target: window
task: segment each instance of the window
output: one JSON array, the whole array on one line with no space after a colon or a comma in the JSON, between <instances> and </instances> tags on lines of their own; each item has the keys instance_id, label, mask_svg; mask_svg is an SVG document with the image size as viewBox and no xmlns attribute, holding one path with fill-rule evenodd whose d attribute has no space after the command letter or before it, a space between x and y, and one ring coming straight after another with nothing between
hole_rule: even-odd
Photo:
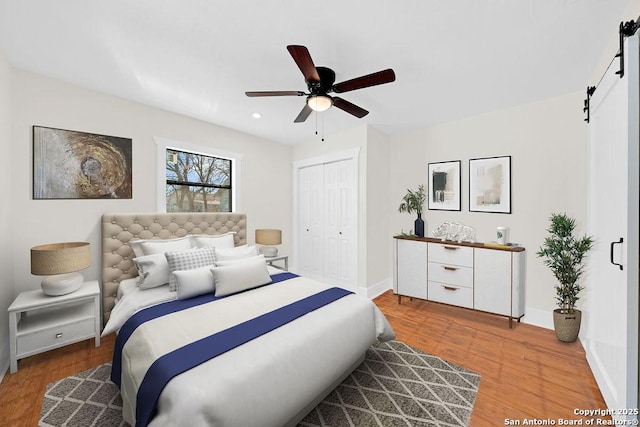
<instances>
[{"instance_id":1,"label":"window","mask_svg":"<svg viewBox=\"0 0 640 427\"><path fill-rule=\"evenodd\" d=\"M232 160L224 158L167 148L166 153L166 212L231 212L233 208L232 200Z\"/></svg>"},{"instance_id":2,"label":"window","mask_svg":"<svg viewBox=\"0 0 640 427\"><path fill-rule=\"evenodd\" d=\"M242 166L243 155L239 153L183 141L154 136L156 147L156 208L158 212L170 212L178 209L178 193L175 194L175 205L170 206L171 199L174 195L170 187L175 185L174 192L181 184L186 190L177 191L189 191L194 193L198 190L202 191L203 184L211 184L218 187L219 196L227 196L224 201L218 199L218 204L214 203L215 209L225 205L228 211L242 212L241 199L242 190L241 186ZM194 176L195 182L178 183L178 172L170 178L168 175L168 160L177 162L186 160L181 158L176 154L180 152L206 158L216 159L227 167L227 174L228 182L211 180L201 180L197 174L186 175L189 181ZM202 195L198 196L193 195L194 209L204 208L204 199L196 204L197 197L202 199ZM206 195L207 207L211 211L212 205L208 202L212 199L210 195ZM175 154L170 160L168 155L171 150ZM168 186L168 179L177 182ZM192 210L187 202L187 207L180 210ZM182 168L180 176L184 175L184 167ZM193 160L190 165L193 167Z\"/></svg>"}]
</instances>

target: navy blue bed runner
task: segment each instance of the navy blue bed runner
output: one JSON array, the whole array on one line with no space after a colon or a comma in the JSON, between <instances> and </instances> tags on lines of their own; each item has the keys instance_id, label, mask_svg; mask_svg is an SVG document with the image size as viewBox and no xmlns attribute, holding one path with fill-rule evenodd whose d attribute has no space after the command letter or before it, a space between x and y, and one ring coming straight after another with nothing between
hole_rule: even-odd
<instances>
[{"instance_id":1,"label":"navy blue bed runner","mask_svg":"<svg viewBox=\"0 0 640 427\"><path fill-rule=\"evenodd\" d=\"M137 328L148 321L162 316L221 299L227 297L215 297L213 293L210 293L183 300L174 300L159 304L139 311L129 318L119 330L114 347L114 352L112 364L111 379L120 389L121 383L121 356L124 345ZM299 276L287 272L276 274L271 276L272 281L265 286L273 284L294 278Z\"/></svg>"},{"instance_id":2,"label":"navy blue bed runner","mask_svg":"<svg viewBox=\"0 0 640 427\"><path fill-rule=\"evenodd\" d=\"M330 288L262 315L179 348L157 359L149 368L139 388L137 396L136 419L136 426L146 426L155 414L157 401L161 392L167 383L174 377L213 358L237 347L311 312L352 293L341 288ZM135 321L136 326L125 328L135 315L123 326L117 338L116 347L119 353L117 359L115 350L112 371L112 381L120 387L121 352L125 341L139 325L154 318L219 299L209 294L187 300L174 301L145 309L137 314L152 310L154 314L145 314ZM289 273L283 273L272 276L272 284L298 276ZM156 309L161 306L170 305L180 303L177 307ZM124 343L119 343L122 334Z\"/></svg>"}]
</instances>

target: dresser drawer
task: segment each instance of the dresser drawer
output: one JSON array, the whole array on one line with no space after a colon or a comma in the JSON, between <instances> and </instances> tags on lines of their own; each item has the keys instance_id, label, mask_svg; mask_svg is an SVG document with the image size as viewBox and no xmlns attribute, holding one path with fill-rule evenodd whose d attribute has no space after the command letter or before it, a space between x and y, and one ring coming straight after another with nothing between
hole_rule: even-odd
<instances>
[{"instance_id":1,"label":"dresser drawer","mask_svg":"<svg viewBox=\"0 0 640 427\"><path fill-rule=\"evenodd\" d=\"M17 355L26 355L32 353L38 353L45 350L54 348L84 339L95 337L95 322L93 318L81 320L74 323L59 326L44 330L31 332L19 335L16 339L16 351Z\"/></svg>"},{"instance_id":2,"label":"dresser drawer","mask_svg":"<svg viewBox=\"0 0 640 427\"><path fill-rule=\"evenodd\" d=\"M473 290L472 288L450 285L437 282L428 281L428 292L429 300L467 308L473 308Z\"/></svg>"},{"instance_id":3,"label":"dresser drawer","mask_svg":"<svg viewBox=\"0 0 640 427\"><path fill-rule=\"evenodd\" d=\"M460 246L444 244L428 243L428 261L460 266L473 267L473 248L471 247Z\"/></svg>"},{"instance_id":4,"label":"dresser drawer","mask_svg":"<svg viewBox=\"0 0 640 427\"><path fill-rule=\"evenodd\" d=\"M428 265L428 282L437 282L471 288L473 288L473 268L467 267L429 262Z\"/></svg>"}]
</instances>

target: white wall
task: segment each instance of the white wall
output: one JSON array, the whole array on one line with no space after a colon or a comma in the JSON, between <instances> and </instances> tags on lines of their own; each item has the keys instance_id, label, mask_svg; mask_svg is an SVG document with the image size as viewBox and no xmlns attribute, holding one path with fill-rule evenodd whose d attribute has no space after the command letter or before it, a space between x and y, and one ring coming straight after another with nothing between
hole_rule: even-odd
<instances>
[{"instance_id":1,"label":"white wall","mask_svg":"<svg viewBox=\"0 0 640 427\"><path fill-rule=\"evenodd\" d=\"M397 234L402 230L408 232L412 227L414 216L397 214L397 208L407 188L415 188L420 184L427 184L427 163L454 160L462 160L462 208L460 212L426 210L423 216L427 223L427 234L432 235L431 230L445 221L458 221L476 228L478 241L494 241L496 226L511 227L511 240L527 248L526 316L524 321L551 328L551 312L555 307L554 279L542 262L535 255L545 236L551 212L564 212L576 218L579 229L585 230L586 217L586 127L582 113L583 94L575 93L555 98L434 126L391 139L391 208L396 213L392 218L390 234ZM501 214L468 212L468 159L507 155L512 156L512 214Z\"/></svg>"},{"instance_id":2,"label":"white wall","mask_svg":"<svg viewBox=\"0 0 640 427\"><path fill-rule=\"evenodd\" d=\"M388 208L390 197L390 154L391 150L390 137L369 126L367 130L366 197L366 242L364 242L366 249L367 277L368 294L372 297L387 290L392 288L392 279L390 271L390 261L393 255L392 246L393 240L388 232L388 225L391 220L391 214Z\"/></svg>"},{"instance_id":3,"label":"white wall","mask_svg":"<svg viewBox=\"0 0 640 427\"><path fill-rule=\"evenodd\" d=\"M139 104L19 70L13 70L12 134L10 139L14 154L10 163L13 188L10 205L13 215L11 226L13 232L9 276L15 280L15 292L38 288L41 278L30 274L29 249L34 245L63 241L89 241L92 247L92 266L83 272L86 279L99 279L101 265L100 242L100 216L106 212L156 212L156 145L152 137L157 136L242 154L242 183L241 208L248 216L248 239L253 243L253 231L259 227L279 228L283 230L282 252L287 252L290 244L291 204L291 147ZM133 199L120 200L32 200L32 128L36 125L133 138ZM0 330L6 330L5 316L0 316Z\"/></svg>"},{"instance_id":4,"label":"white wall","mask_svg":"<svg viewBox=\"0 0 640 427\"><path fill-rule=\"evenodd\" d=\"M13 189L16 180L11 166L14 162L12 160L11 115L11 89L12 73L11 68L4 54L0 51L0 150L3 154L4 159L3 166L0 170L0 180L3 184L0 187L0 238L0 271L2 275L0 282L0 381L9 364L8 329L8 322L7 309L14 297L14 277L12 269L13 237L11 222L12 218L11 204Z\"/></svg>"}]
</instances>

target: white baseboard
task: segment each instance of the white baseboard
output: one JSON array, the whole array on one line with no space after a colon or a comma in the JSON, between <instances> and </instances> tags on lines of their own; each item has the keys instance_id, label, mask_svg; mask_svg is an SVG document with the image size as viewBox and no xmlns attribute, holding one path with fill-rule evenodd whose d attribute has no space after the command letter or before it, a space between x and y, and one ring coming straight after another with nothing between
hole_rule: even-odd
<instances>
[{"instance_id":1,"label":"white baseboard","mask_svg":"<svg viewBox=\"0 0 640 427\"><path fill-rule=\"evenodd\" d=\"M522 318L522 322L528 324L544 328L554 330L553 321L553 315L551 311L547 311L528 307L525 310L526 315Z\"/></svg>"},{"instance_id":2,"label":"white baseboard","mask_svg":"<svg viewBox=\"0 0 640 427\"><path fill-rule=\"evenodd\" d=\"M8 370L10 365L10 360L9 343L7 339L0 347L0 384L3 379L5 374Z\"/></svg>"},{"instance_id":3,"label":"white baseboard","mask_svg":"<svg viewBox=\"0 0 640 427\"><path fill-rule=\"evenodd\" d=\"M365 296L370 299L373 299L382 294L388 290L393 289L392 278L388 278L369 286L365 288L358 288L358 294Z\"/></svg>"}]
</instances>

